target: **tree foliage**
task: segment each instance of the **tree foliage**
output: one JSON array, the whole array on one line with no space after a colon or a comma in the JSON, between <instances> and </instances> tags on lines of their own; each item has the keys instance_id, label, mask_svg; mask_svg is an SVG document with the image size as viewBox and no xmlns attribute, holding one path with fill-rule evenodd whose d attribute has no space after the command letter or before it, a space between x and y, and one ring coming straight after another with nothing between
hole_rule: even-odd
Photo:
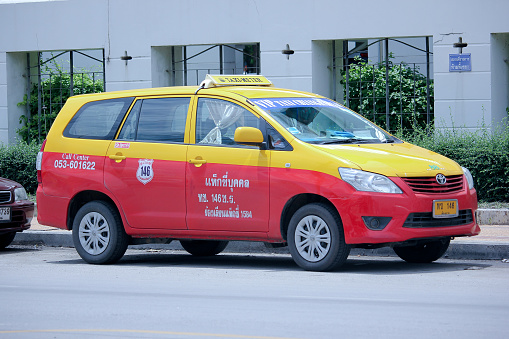
<instances>
[{"instance_id":1,"label":"tree foliage","mask_svg":"<svg viewBox=\"0 0 509 339\"><path fill-rule=\"evenodd\" d=\"M24 106L28 105L28 114L20 116L20 123L23 125L17 132L21 139L30 142L33 140L41 141L45 138L54 120L67 99L71 94L71 74L62 72L61 68L57 67L57 71L46 69L46 73L41 81L40 89L37 82L32 82L30 90L30 97L24 96L24 100L17 105ZM92 73L82 72L73 74L73 95L98 92L104 91L104 85L102 80L94 79ZM41 115L38 114L39 108L39 90L41 101ZM39 140L39 124L41 131L41 140Z\"/></svg>"}]
</instances>

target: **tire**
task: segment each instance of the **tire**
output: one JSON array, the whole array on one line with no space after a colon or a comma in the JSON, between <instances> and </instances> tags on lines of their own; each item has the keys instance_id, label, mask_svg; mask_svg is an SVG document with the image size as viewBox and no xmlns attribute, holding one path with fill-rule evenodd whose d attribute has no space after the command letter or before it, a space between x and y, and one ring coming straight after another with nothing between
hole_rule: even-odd
<instances>
[{"instance_id":1,"label":"tire","mask_svg":"<svg viewBox=\"0 0 509 339\"><path fill-rule=\"evenodd\" d=\"M343 229L341 220L337 212L332 208L324 204L318 203L313 203L304 206L297 210L290 220L287 237L289 249L293 259L301 268L311 271L328 271L336 269L344 264L350 252L350 246L345 243Z\"/></svg>"},{"instance_id":2,"label":"tire","mask_svg":"<svg viewBox=\"0 0 509 339\"><path fill-rule=\"evenodd\" d=\"M109 264L117 262L124 254L127 249L129 238L125 232L121 219L116 209L106 202L100 201L92 201L81 207L75 217L73 224L73 242L78 253L84 261L93 264Z\"/></svg>"},{"instance_id":3,"label":"tire","mask_svg":"<svg viewBox=\"0 0 509 339\"><path fill-rule=\"evenodd\" d=\"M182 247L189 253L195 256L212 256L221 253L225 249L228 244L228 241L204 240L180 240Z\"/></svg>"},{"instance_id":4,"label":"tire","mask_svg":"<svg viewBox=\"0 0 509 339\"><path fill-rule=\"evenodd\" d=\"M2 250L9 246L14 239L16 234L15 232L12 232L10 233L1 234L0 237L0 250Z\"/></svg>"},{"instance_id":5,"label":"tire","mask_svg":"<svg viewBox=\"0 0 509 339\"><path fill-rule=\"evenodd\" d=\"M447 250L450 243L450 238L446 238L448 239L444 239L426 242L411 246L394 247L393 249L398 256L405 261L411 263L430 263L437 260L443 256Z\"/></svg>"}]
</instances>

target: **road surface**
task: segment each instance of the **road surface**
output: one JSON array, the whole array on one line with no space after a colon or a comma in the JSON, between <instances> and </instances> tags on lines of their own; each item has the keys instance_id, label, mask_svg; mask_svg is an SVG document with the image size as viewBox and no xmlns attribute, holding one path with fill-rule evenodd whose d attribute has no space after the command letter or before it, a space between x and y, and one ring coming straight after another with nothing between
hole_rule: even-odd
<instances>
[{"instance_id":1,"label":"road surface","mask_svg":"<svg viewBox=\"0 0 509 339\"><path fill-rule=\"evenodd\" d=\"M509 331L509 264L501 261L466 261L442 259L432 264L408 264L397 258L351 257L341 271L327 273L307 272L297 267L288 255L223 254L209 258L196 258L179 251L129 250L118 264L106 266L97 266L84 263L73 248L31 247L16 246L0 253L0 338L311 338L507 338Z\"/></svg>"}]
</instances>

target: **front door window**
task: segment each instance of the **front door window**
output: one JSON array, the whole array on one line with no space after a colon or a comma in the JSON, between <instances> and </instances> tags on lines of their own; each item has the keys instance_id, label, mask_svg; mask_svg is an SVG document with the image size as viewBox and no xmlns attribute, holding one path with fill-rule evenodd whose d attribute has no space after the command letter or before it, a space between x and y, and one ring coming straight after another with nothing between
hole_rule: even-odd
<instances>
[{"instance_id":1,"label":"front door window","mask_svg":"<svg viewBox=\"0 0 509 339\"><path fill-rule=\"evenodd\" d=\"M260 128L262 119L258 118L252 113L237 104L224 100L208 98L200 98L198 102L196 132L196 143L201 144L230 145L236 145L233 139L235 130L238 127L246 126Z\"/></svg>"}]
</instances>

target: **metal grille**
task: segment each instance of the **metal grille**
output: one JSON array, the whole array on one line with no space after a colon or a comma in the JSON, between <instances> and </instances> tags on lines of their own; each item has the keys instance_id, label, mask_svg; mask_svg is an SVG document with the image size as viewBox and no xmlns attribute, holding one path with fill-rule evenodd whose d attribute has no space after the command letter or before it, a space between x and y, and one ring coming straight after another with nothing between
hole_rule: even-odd
<instances>
[{"instance_id":1,"label":"metal grille","mask_svg":"<svg viewBox=\"0 0 509 339\"><path fill-rule=\"evenodd\" d=\"M35 140L42 141L45 137L57 115L69 96L90 93L101 92L105 90L105 73L104 50L70 50L66 51L36 52L27 53L28 74L26 92L26 99L23 103L28 108L24 118L25 127L21 129L20 136L28 142ZM92 56L101 53L99 58Z\"/></svg>"},{"instance_id":2,"label":"metal grille","mask_svg":"<svg viewBox=\"0 0 509 339\"><path fill-rule=\"evenodd\" d=\"M424 177L402 178L409 186L415 193L430 194L442 194L453 193L458 192L463 190L463 175L457 175L453 176L446 176L447 180L444 185L438 184L435 177Z\"/></svg>"},{"instance_id":3,"label":"metal grille","mask_svg":"<svg viewBox=\"0 0 509 339\"><path fill-rule=\"evenodd\" d=\"M9 191L0 191L0 203L6 203L11 201L11 192Z\"/></svg>"},{"instance_id":4,"label":"metal grille","mask_svg":"<svg viewBox=\"0 0 509 339\"><path fill-rule=\"evenodd\" d=\"M382 38L367 45L368 40L356 41L356 47L350 49L348 40L343 40L343 60L341 66L337 65L335 52L333 52L333 70L341 69L340 75L333 71L333 91L335 100L342 99L347 106L379 125L392 132L399 130L413 130L415 125L424 126L429 125L433 121L434 101L432 71L433 63L432 59L433 53L430 49L429 37L422 37L427 45L425 50L393 38ZM410 48L406 53L421 52L425 60L420 62L404 62L396 63L392 62L393 55L389 48L389 40L393 44L405 45ZM385 55L376 63L368 57L368 47L379 43L384 45ZM344 91L344 98L337 98L337 86L341 86ZM333 41L333 50L335 51L335 41ZM337 76L342 76L338 82Z\"/></svg>"},{"instance_id":5,"label":"metal grille","mask_svg":"<svg viewBox=\"0 0 509 339\"><path fill-rule=\"evenodd\" d=\"M237 45L228 45L224 44L199 46L195 45L183 46L172 46L172 73L171 84L175 86L184 85L199 85L204 78L206 74L227 74L231 75L250 74L260 74L260 47L258 42L253 44ZM194 50L192 55L187 54Z\"/></svg>"},{"instance_id":6,"label":"metal grille","mask_svg":"<svg viewBox=\"0 0 509 339\"><path fill-rule=\"evenodd\" d=\"M14 223L18 223L20 224L25 222L26 221L26 217L24 212L21 210L14 210L13 212L12 210L11 221Z\"/></svg>"},{"instance_id":7,"label":"metal grille","mask_svg":"<svg viewBox=\"0 0 509 339\"><path fill-rule=\"evenodd\" d=\"M417 213L411 213L407 218L403 226L407 228L419 228L440 227L444 227L465 225L469 224L473 222L473 215L472 210L460 210L458 217L452 218L443 218L437 219L433 217L431 212Z\"/></svg>"}]
</instances>

